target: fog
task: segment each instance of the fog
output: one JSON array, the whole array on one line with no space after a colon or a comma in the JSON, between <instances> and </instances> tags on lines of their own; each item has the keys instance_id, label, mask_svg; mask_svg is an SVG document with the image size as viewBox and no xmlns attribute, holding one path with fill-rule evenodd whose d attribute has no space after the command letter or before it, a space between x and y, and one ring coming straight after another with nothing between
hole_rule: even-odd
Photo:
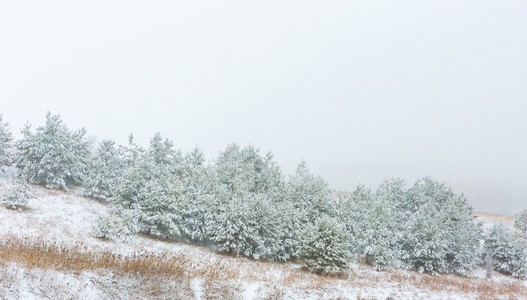
<instances>
[{"instance_id":1,"label":"fog","mask_svg":"<svg viewBox=\"0 0 527 300\"><path fill-rule=\"evenodd\" d=\"M161 1L101 0L27 1L0 1L0 111L16 133L27 121L35 126L43 124L46 112L60 113L70 128L86 127L90 136L126 143L128 134L133 133L138 143L145 144L157 130L185 151L197 145L212 159L230 143L251 144L265 152L271 151L286 173L291 173L299 161L306 160L313 172L324 177L334 189L352 190L358 182L374 186L389 177L401 177L411 183L417 178L427 176L443 181L468 196L475 209L512 215L527 205L527 37L527 1Z\"/></svg>"}]
</instances>

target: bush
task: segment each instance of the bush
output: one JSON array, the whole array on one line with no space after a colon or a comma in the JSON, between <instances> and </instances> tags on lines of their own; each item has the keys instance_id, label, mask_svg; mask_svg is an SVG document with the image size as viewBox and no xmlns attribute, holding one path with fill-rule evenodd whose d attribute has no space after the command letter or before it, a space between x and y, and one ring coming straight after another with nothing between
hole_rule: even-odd
<instances>
[{"instance_id":1,"label":"bush","mask_svg":"<svg viewBox=\"0 0 527 300\"><path fill-rule=\"evenodd\" d=\"M492 264L493 270L516 277L527 278L527 246L526 241L515 235L513 231L501 224L497 224L492 227L488 235L486 236L484 244L485 252L489 253L492 260Z\"/></svg>"},{"instance_id":2,"label":"bush","mask_svg":"<svg viewBox=\"0 0 527 300\"><path fill-rule=\"evenodd\" d=\"M71 132L58 115L51 115L49 112L46 116L46 125L37 128L35 133L31 133L29 124L22 130L23 138L17 142L17 146L20 151L16 160L16 165L19 169L19 176L31 183L40 184L52 189L62 189L67 190L70 186L81 183L88 168L88 161L90 144L84 137L86 131L83 129Z\"/></svg>"},{"instance_id":3,"label":"bush","mask_svg":"<svg viewBox=\"0 0 527 300\"><path fill-rule=\"evenodd\" d=\"M307 227L305 231L301 233L300 246L298 252L298 258L305 263L309 271L315 273L329 273L348 269L350 257L349 246L349 241L346 233L336 221L336 220L328 216L323 216L311 226Z\"/></svg>"},{"instance_id":4,"label":"bush","mask_svg":"<svg viewBox=\"0 0 527 300\"><path fill-rule=\"evenodd\" d=\"M2 200L6 207L11 209L20 210L22 206L27 204L30 199L35 197L30 193L28 184L23 181L19 180L15 180L15 181L9 184L6 188L2 196Z\"/></svg>"}]
</instances>

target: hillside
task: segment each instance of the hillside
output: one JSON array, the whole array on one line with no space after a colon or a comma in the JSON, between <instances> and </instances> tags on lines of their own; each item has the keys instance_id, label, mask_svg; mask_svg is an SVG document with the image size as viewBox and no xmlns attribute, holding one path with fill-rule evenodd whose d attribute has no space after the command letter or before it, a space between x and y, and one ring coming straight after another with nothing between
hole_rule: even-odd
<instances>
[{"instance_id":1,"label":"hillside","mask_svg":"<svg viewBox=\"0 0 527 300\"><path fill-rule=\"evenodd\" d=\"M92 237L91 229L98 215L109 208L104 204L78 195L76 191L66 192L48 190L38 186L32 186L32 191L36 196L24 210L16 211L0 207L0 279L0 299L40 299L44 298L63 299L142 299L146 298L175 299L381 299L523 299L527 293L527 282L496 274L491 280L485 279L485 271L479 270L467 277L451 275L432 276L410 271L398 270L379 272L364 264L353 264L348 272L337 278L322 277L305 272L297 263L273 263L233 257L216 253L211 249L189 244L163 241L144 237L136 237L126 241L108 242ZM478 212L478 216L483 222L500 221L498 217Z\"/></svg>"}]
</instances>

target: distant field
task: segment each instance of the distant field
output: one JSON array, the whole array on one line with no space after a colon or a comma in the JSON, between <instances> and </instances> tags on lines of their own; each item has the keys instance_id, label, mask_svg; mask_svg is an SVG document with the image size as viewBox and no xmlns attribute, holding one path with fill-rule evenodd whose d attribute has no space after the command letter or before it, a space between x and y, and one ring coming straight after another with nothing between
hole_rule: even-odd
<instances>
[{"instance_id":1,"label":"distant field","mask_svg":"<svg viewBox=\"0 0 527 300\"><path fill-rule=\"evenodd\" d=\"M486 212L480 212L478 211L473 213L482 221L487 225L488 224L502 223L509 226L513 226L514 221L514 217L512 216L503 215L490 213Z\"/></svg>"}]
</instances>

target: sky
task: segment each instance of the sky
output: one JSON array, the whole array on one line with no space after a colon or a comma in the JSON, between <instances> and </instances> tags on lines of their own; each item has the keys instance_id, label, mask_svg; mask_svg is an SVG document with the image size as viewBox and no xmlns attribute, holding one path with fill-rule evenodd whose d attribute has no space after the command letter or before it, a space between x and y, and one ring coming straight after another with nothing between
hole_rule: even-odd
<instances>
[{"instance_id":1,"label":"sky","mask_svg":"<svg viewBox=\"0 0 527 300\"><path fill-rule=\"evenodd\" d=\"M59 113L71 129L85 127L91 137L125 143L132 132L138 143L146 145L157 130L185 152L198 145L212 159L229 144L254 145L264 152L271 151L286 174L292 173L299 162L305 159L314 174L324 177L332 188L351 191L359 182L374 187L386 178L401 177L410 184L419 177L429 176L445 182L466 195L477 210L514 214L527 205L527 1L494 1L352 1L270 0L266 1L54 0L46 1L0 0L0 112L17 134L27 121L36 127L44 123L46 112Z\"/></svg>"}]
</instances>

